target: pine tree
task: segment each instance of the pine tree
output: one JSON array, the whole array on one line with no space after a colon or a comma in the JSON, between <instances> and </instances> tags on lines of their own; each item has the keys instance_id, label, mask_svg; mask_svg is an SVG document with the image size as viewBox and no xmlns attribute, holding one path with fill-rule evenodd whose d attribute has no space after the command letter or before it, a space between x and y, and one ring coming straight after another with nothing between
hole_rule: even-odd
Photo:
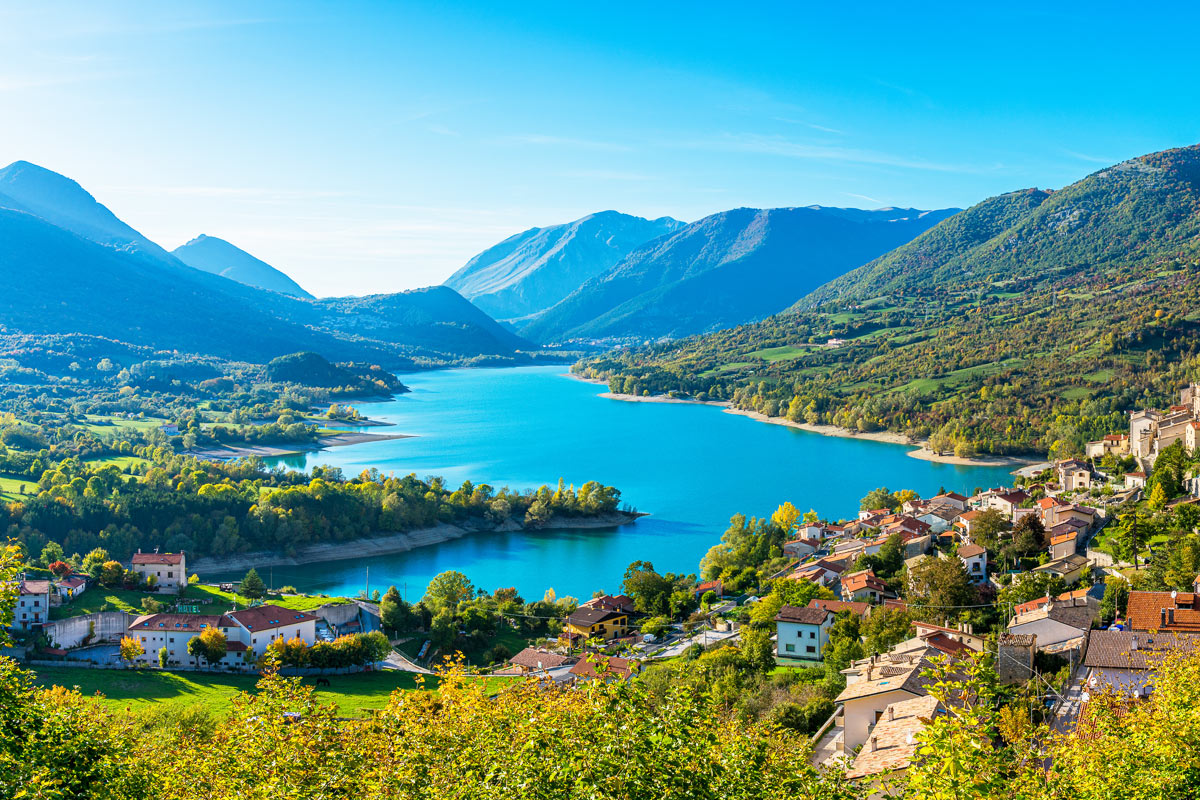
<instances>
[{"instance_id":1,"label":"pine tree","mask_svg":"<svg viewBox=\"0 0 1200 800\"><path fill-rule=\"evenodd\" d=\"M265 584L254 568L251 568L246 574L241 583L240 594L248 598L261 598L267 589Z\"/></svg>"}]
</instances>

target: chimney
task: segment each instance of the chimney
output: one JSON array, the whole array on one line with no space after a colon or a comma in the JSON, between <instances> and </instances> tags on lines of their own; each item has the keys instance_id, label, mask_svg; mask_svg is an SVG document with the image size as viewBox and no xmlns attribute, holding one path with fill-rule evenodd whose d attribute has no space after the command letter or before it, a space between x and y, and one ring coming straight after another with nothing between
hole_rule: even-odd
<instances>
[{"instance_id":1,"label":"chimney","mask_svg":"<svg viewBox=\"0 0 1200 800\"><path fill-rule=\"evenodd\" d=\"M894 706L890 705L887 708L887 717L888 721L894 721L895 716L894 713Z\"/></svg>"},{"instance_id":2,"label":"chimney","mask_svg":"<svg viewBox=\"0 0 1200 800\"><path fill-rule=\"evenodd\" d=\"M1167 610L1165 607L1160 609L1160 627L1167 625Z\"/></svg>"},{"instance_id":3,"label":"chimney","mask_svg":"<svg viewBox=\"0 0 1200 800\"><path fill-rule=\"evenodd\" d=\"M1135 634L1131 639L1130 647L1131 651L1136 651L1139 646L1139 642L1138 638Z\"/></svg>"},{"instance_id":4,"label":"chimney","mask_svg":"<svg viewBox=\"0 0 1200 800\"><path fill-rule=\"evenodd\" d=\"M875 752L878 748L876 736L871 736L869 740L869 747L871 752Z\"/></svg>"},{"instance_id":5,"label":"chimney","mask_svg":"<svg viewBox=\"0 0 1200 800\"><path fill-rule=\"evenodd\" d=\"M1167 610L1168 612L1168 623L1174 626L1175 622L1175 608L1171 608Z\"/></svg>"}]
</instances>

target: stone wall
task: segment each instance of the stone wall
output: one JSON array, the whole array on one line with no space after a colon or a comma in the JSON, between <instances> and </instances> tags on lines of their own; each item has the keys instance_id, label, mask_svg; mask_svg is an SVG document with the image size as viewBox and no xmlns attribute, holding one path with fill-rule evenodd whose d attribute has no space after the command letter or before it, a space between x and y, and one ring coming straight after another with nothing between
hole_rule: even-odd
<instances>
[{"instance_id":1,"label":"stone wall","mask_svg":"<svg viewBox=\"0 0 1200 800\"><path fill-rule=\"evenodd\" d=\"M1034 660L1037 639L1036 634L1002 634L999 639L997 653L996 670L1001 682L1008 685L1023 683L1031 679L1034 673Z\"/></svg>"},{"instance_id":2,"label":"stone wall","mask_svg":"<svg viewBox=\"0 0 1200 800\"><path fill-rule=\"evenodd\" d=\"M81 645L90 632L94 635L89 643L118 642L127 631L129 624L137 617L122 611L107 611L50 621L45 625L44 632L52 645L63 648L73 648Z\"/></svg>"}]
</instances>

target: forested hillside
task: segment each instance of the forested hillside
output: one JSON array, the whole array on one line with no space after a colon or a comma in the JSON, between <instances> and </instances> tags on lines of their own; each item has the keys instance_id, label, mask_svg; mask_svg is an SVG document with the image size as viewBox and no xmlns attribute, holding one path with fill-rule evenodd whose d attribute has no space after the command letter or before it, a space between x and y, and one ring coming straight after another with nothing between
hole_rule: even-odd
<instances>
[{"instance_id":1,"label":"forested hillside","mask_svg":"<svg viewBox=\"0 0 1200 800\"><path fill-rule=\"evenodd\" d=\"M1083 442L1126 427L1126 410L1168 403L1181 383L1200 377L1200 259L1200 146L1149 155L1099 172L1058 192L1019 192L993 198L947 220L901 248L817 290L793 310L762 322L673 343L581 362L579 371L609 380L614 391L639 394L668 392L714 400L802 422L832 424L863 431L885 428L934 439L939 448L975 453L1078 453Z\"/></svg>"}]
</instances>

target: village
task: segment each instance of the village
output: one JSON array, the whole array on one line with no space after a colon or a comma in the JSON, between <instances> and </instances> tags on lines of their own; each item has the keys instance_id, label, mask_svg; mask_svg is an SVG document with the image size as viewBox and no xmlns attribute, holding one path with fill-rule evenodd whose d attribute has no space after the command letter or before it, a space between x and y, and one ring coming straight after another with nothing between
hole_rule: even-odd
<instances>
[{"instance_id":1,"label":"village","mask_svg":"<svg viewBox=\"0 0 1200 800\"><path fill-rule=\"evenodd\" d=\"M792 513L772 518L784 535L775 564L787 564L748 590L727 585L730 576L691 578L667 617L651 612L640 592L602 594L567 608L515 653L500 653L477 670L493 679L534 678L567 685L594 680L631 680L661 664L744 642L767 608L773 672L838 667L831 714L808 722L814 762L881 785L901 775L915 756L919 730L944 710L929 690L934 664L986 657L1001 685L1026 688L1053 729L1068 731L1087 718L1090 693L1110 686L1134 703L1152 694L1159 657L1200 642L1200 574L1168 592L1138 589L1155 549L1135 535L1141 509L1196 524L1199 481L1190 469L1180 476L1170 499L1155 474L1180 452L1195 453L1200 427L1200 391L1192 384L1167 412L1141 411L1130 416L1130 432L1087 443L1084 456L1017 469L1013 486L980 489L970 496L947 490L929 498L881 489L867 496L857 517L834 522ZM308 676L372 670L426 672L453 647L433 648L426 630L400 639L387 626L379 597L321 598L267 591L248 576L240 585L205 585L188 572L186 553L137 553L126 563L108 562L79 570L57 561L44 577L26 574L19 581L12 631L25 646L13 650L30 664L144 670L255 673L272 659L290 674ZM140 611L103 609L72 615L70 607L115 581L142 594ZM857 627L888 616L901 620L899 633L867 653ZM788 602L797 591L812 598L803 605ZM1135 534L1114 532L1132 518Z\"/></svg>"}]
</instances>

